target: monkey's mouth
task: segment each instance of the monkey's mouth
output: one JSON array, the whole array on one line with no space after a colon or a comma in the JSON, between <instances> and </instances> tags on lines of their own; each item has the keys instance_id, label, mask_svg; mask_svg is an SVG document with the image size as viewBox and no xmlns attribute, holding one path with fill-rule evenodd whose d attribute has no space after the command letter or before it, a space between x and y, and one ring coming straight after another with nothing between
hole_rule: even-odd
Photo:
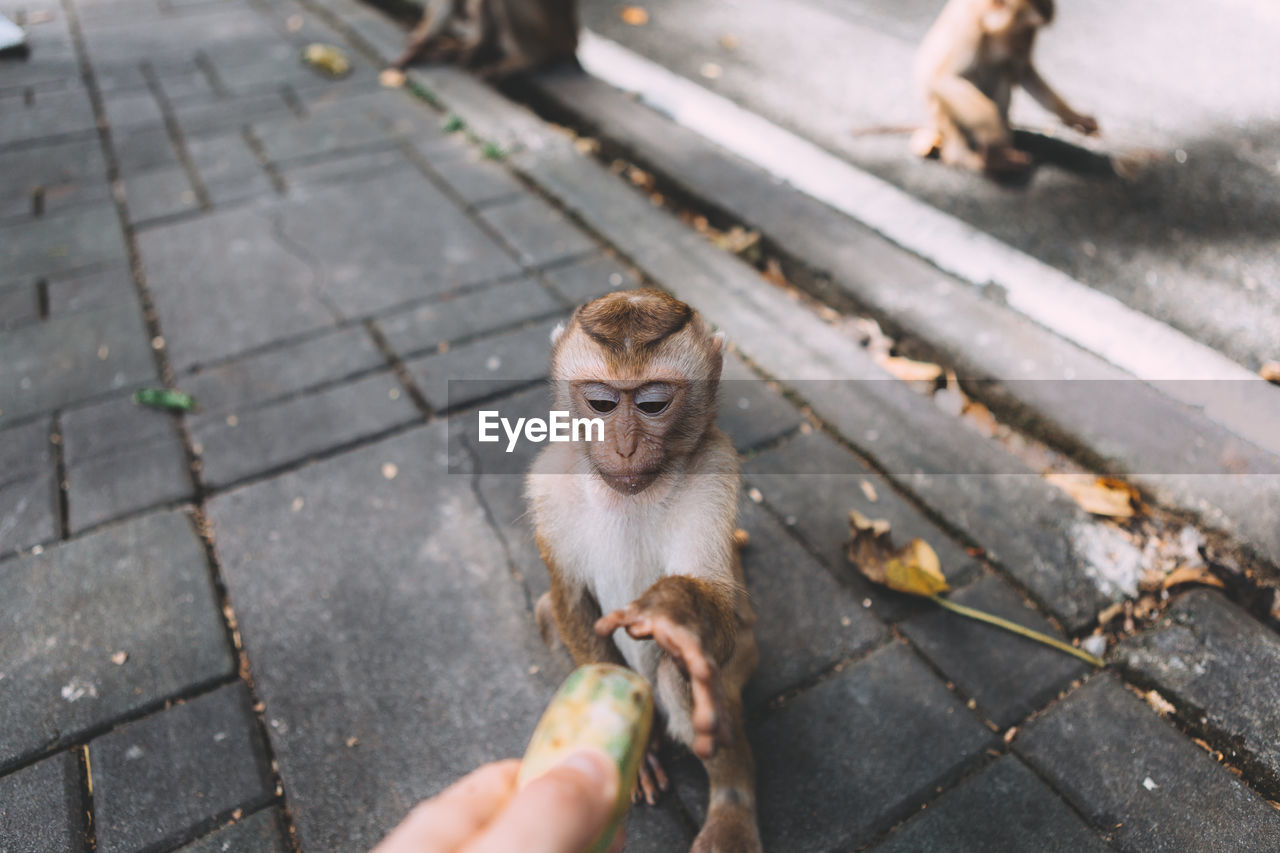
<instances>
[{"instance_id":1,"label":"monkey's mouth","mask_svg":"<svg viewBox=\"0 0 1280 853\"><path fill-rule=\"evenodd\" d=\"M598 469L597 472L604 482L617 492L626 495L634 495L642 492L652 485L658 476L658 472L621 475L612 475Z\"/></svg>"}]
</instances>

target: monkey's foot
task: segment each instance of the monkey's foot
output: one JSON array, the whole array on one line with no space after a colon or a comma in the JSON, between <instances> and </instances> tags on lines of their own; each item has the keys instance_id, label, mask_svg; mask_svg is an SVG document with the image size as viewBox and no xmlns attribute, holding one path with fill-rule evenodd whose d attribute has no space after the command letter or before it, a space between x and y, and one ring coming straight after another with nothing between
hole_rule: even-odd
<instances>
[{"instance_id":1,"label":"monkey's foot","mask_svg":"<svg viewBox=\"0 0 1280 853\"><path fill-rule=\"evenodd\" d=\"M1026 152L1011 146L998 146L988 150L984 159L984 171L994 175L1017 175L1028 172L1035 165L1032 156Z\"/></svg>"},{"instance_id":2,"label":"monkey's foot","mask_svg":"<svg viewBox=\"0 0 1280 853\"><path fill-rule=\"evenodd\" d=\"M642 797L648 805L656 805L661 792L669 790L669 779L659 760L658 751L659 738L655 735L651 740L639 770L638 777L639 784L633 792L632 801L637 803Z\"/></svg>"},{"instance_id":3,"label":"monkey's foot","mask_svg":"<svg viewBox=\"0 0 1280 853\"><path fill-rule=\"evenodd\" d=\"M606 637L619 628L625 628L628 634L635 639L651 639L674 660L689 679L692 701L690 719L694 735L690 748L699 758L706 759L713 755L718 744L726 744L731 740L726 716L723 712L725 701L717 664L705 652L699 635L691 628L669 616L661 608L645 608L634 602L626 607L602 616L595 624L596 634Z\"/></svg>"},{"instance_id":4,"label":"monkey's foot","mask_svg":"<svg viewBox=\"0 0 1280 853\"><path fill-rule=\"evenodd\" d=\"M942 143L941 135L934 128L918 128L912 135L909 144L910 151L915 155L923 159L932 159L939 156Z\"/></svg>"},{"instance_id":5,"label":"monkey's foot","mask_svg":"<svg viewBox=\"0 0 1280 853\"><path fill-rule=\"evenodd\" d=\"M740 805L726 805L712 808L708 813L707 819L690 849L690 853L761 853L762 849L753 809Z\"/></svg>"}]
</instances>

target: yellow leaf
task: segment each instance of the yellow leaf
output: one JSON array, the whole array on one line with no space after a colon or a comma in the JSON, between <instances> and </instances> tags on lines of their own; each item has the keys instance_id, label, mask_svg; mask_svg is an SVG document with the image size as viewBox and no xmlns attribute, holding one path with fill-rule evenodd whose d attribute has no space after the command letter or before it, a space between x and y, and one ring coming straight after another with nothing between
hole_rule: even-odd
<instances>
[{"instance_id":1,"label":"yellow leaf","mask_svg":"<svg viewBox=\"0 0 1280 853\"><path fill-rule=\"evenodd\" d=\"M1259 371L1259 375L1267 381L1276 384L1280 384L1280 361L1273 361L1263 364Z\"/></svg>"},{"instance_id":2,"label":"yellow leaf","mask_svg":"<svg viewBox=\"0 0 1280 853\"><path fill-rule=\"evenodd\" d=\"M895 356L886 356L877 359L877 363L896 378L902 381L934 382L943 375L943 368L936 364Z\"/></svg>"},{"instance_id":3,"label":"yellow leaf","mask_svg":"<svg viewBox=\"0 0 1280 853\"><path fill-rule=\"evenodd\" d=\"M1084 509L1093 514L1116 518L1128 518L1134 516L1134 506L1137 500L1137 494L1128 484L1114 478L1098 477L1085 474L1053 473L1045 475L1046 480L1066 492Z\"/></svg>"},{"instance_id":4,"label":"yellow leaf","mask_svg":"<svg viewBox=\"0 0 1280 853\"><path fill-rule=\"evenodd\" d=\"M886 519L870 519L856 510L850 510L849 517L851 528L855 534L862 531L870 531L874 537L879 537L885 535L890 531L890 522Z\"/></svg>"},{"instance_id":5,"label":"yellow leaf","mask_svg":"<svg viewBox=\"0 0 1280 853\"><path fill-rule=\"evenodd\" d=\"M623 22L633 26L643 26L648 22L649 18L647 11L644 8L635 6L626 6L621 11L621 18Z\"/></svg>"},{"instance_id":6,"label":"yellow leaf","mask_svg":"<svg viewBox=\"0 0 1280 853\"><path fill-rule=\"evenodd\" d=\"M950 588L941 572L938 557L930 545L922 539L917 538L912 540L902 549L891 557L885 564L885 584L896 591L919 596L926 597L948 591Z\"/></svg>"}]
</instances>

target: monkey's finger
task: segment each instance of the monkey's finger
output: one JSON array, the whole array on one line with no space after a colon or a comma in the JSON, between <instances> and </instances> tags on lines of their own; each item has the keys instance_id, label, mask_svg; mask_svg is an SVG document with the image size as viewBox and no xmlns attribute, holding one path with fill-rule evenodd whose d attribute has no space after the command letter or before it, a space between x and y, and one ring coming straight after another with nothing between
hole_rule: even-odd
<instances>
[{"instance_id":1,"label":"monkey's finger","mask_svg":"<svg viewBox=\"0 0 1280 853\"><path fill-rule=\"evenodd\" d=\"M646 753L645 761L658 785L661 791L666 791L669 789L669 779L662 766L657 754L653 750Z\"/></svg>"},{"instance_id":2,"label":"monkey's finger","mask_svg":"<svg viewBox=\"0 0 1280 853\"><path fill-rule=\"evenodd\" d=\"M509 799L514 790L520 763L514 759L487 765L474 771L435 797L419 804L375 849L372 853L453 853L489 823Z\"/></svg>"},{"instance_id":3,"label":"monkey's finger","mask_svg":"<svg viewBox=\"0 0 1280 853\"><path fill-rule=\"evenodd\" d=\"M639 783L636 793L643 796L644 801L649 805L656 805L658 794L657 786L654 778L648 768L642 765L638 773L638 779Z\"/></svg>"},{"instance_id":4,"label":"monkey's finger","mask_svg":"<svg viewBox=\"0 0 1280 853\"><path fill-rule=\"evenodd\" d=\"M615 610L602 616L595 622L594 629L599 636L608 636L618 629L624 627L630 623L634 617L630 607Z\"/></svg>"}]
</instances>

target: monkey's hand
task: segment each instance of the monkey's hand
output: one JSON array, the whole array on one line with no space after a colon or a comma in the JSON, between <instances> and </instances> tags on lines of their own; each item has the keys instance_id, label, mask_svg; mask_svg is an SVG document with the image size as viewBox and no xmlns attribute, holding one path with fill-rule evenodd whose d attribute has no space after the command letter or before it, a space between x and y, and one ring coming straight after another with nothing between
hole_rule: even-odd
<instances>
[{"instance_id":1,"label":"monkey's hand","mask_svg":"<svg viewBox=\"0 0 1280 853\"><path fill-rule=\"evenodd\" d=\"M1072 128L1086 135L1096 135L1099 131L1099 125L1096 119L1091 116L1076 114L1066 123Z\"/></svg>"},{"instance_id":2,"label":"monkey's hand","mask_svg":"<svg viewBox=\"0 0 1280 853\"><path fill-rule=\"evenodd\" d=\"M595 624L595 631L602 636L610 635L619 628L624 628L631 637L638 639L651 639L672 658L689 679L692 697L691 722L694 732L692 751L702 759L712 757L718 744L729 742L729 729L724 709L724 697L718 667L713 657L707 653L696 625L690 625L688 618L682 618L673 612L687 608L671 607L646 595L625 607L602 616Z\"/></svg>"}]
</instances>

